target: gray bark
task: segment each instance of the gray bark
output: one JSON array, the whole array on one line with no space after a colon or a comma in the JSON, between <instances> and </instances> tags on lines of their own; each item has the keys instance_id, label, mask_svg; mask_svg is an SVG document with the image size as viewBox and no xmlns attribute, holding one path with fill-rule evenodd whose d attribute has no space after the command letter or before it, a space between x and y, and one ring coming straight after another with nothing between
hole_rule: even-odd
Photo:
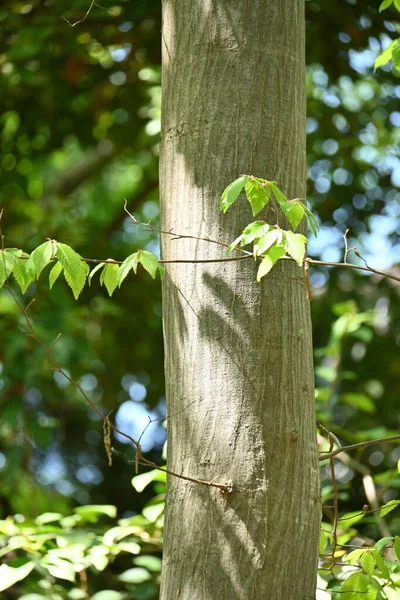
<instances>
[{"instance_id":1,"label":"gray bark","mask_svg":"<svg viewBox=\"0 0 400 600\"><path fill-rule=\"evenodd\" d=\"M320 506L314 406L311 325L302 269L289 261L281 261L260 284L256 283L257 264L245 260L210 264L169 264L163 286L164 328L168 414L168 466L171 471L218 483L232 482L235 491L227 495L219 490L168 476L161 600L312 600L315 593ZM161 165L160 169L162 230L231 242L253 218L243 198L225 216L219 212L219 198L225 186L243 173L275 180L290 198L305 196L305 115L304 0L163 0L163 81ZM226 256L223 248L203 241L162 236L162 258L208 259Z\"/></svg>"}]
</instances>

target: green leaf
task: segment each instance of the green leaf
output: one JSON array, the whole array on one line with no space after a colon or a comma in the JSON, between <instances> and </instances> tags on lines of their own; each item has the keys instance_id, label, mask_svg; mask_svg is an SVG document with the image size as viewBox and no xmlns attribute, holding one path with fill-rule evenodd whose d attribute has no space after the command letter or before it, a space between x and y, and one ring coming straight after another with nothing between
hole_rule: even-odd
<instances>
[{"instance_id":1,"label":"green leaf","mask_svg":"<svg viewBox=\"0 0 400 600\"><path fill-rule=\"evenodd\" d=\"M260 282L263 277L268 274L274 265L281 257L285 255L285 249L281 246L272 246L268 251L266 256L262 260L259 267L257 275L257 281Z\"/></svg>"},{"instance_id":2,"label":"green leaf","mask_svg":"<svg viewBox=\"0 0 400 600\"><path fill-rule=\"evenodd\" d=\"M5 250L4 252L0 250L0 288L4 284L13 271L15 264L15 257L11 254L10 254Z\"/></svg>"},{"instance_id":3,"label":"green leaf","mask_svg":"<svg viewBox=\"0 0 400 600\"><path fill-rule=\"evenodd\" d=\"M390 7L393 2L393 0L383 0L379 7L379 12L381 12L389 7Z\"/></svg>"},{"instance_id":4,"label":"green leaf","mask_svg":"<svg viewBox=\"0 0 400 600\"><path fill-rule=\"evenodd\" d=\"M260 212L268 203L270 199L271 192L271 188L266 185L261 183L255 179L250 178L245 187L246 196L251 206L253 215L254 216Z\"/></svg>"},{"instance_id":5,"label":"green leaf","mask_svg":"<svg viewBox=\"0 0 400 600\"><path fill-rule=\"evenodd\" d=\"M52 268L49 274L49 286L51 290L53 286L63 269L63 267L60 261L58 259Z\"/></svg>"},{"instance_id":6,"label":"green leaf","mask_svg":"<svg viewBox=\"0 0 400 600\"><path fill-rule=\"evenodd\" d=\"M394 548L396 555L399 561L400 559L400 537L396 535L394 543Z\"/></svg>"},{"instance_id":7,"label":"green leaf","mask_svg":"<svg viewBox=\"0 0 400 600\"><path fill-rule=\"evenodd\" d=\"M27 262L27 270L31 272L37 280L44 267L52 260L54 251L54 246L53 242L49 240L45 242L39 246L31 253Z\"/></svg>"},{"instance_id":8,"label":"green leaf","mask_svg":"<svg viewBox=\"0 0 400 600\"><path fill-rule=\"evenodd\" d=\"M220 204L220 208L225 214L228 209L237 199L247 182L249 178L244 175L231 183L227 187L222 194Z\"/></svg>"},{"instance_id":9,"label":"green leaf","mask_svg":"<svg viewBox=\"0 0 400 600\"><path fill-rule=\"evenodd\" d=\"M100 516L105 515L111 518L115 518L117 514L117 508L113 505L86 505L77 507L73 510L84 520L88 522L97 522Z\"/></svg>"},{"instance_id":10,"label":"green leaf","mask_svg":"<svg viewBox=\"0 0 400 600\"><path fill-rule=\"evenodd\" d=\"M150 275L154 280L159 268L159 263L158 259L154 253L142 249L139 253L139 262Z\"/></svg>"},{"instance_id":11,"label":"green leaf","mask_svg":"<svg viewBox=\"0 0 400 600\"><path fill-rule=\"evenodd\" d=\"M145 569L141 567L133 568L127 570L116 578L125 583L130 583L139 584L149 580L151 577L150 573Z\"/></svg>"},{"instance_id":12,"label":"green leaf","mask_svg":"<svg viewBox=\"0 0 400 600\"><path fill-rule=\"evenodd\" d=\"M397 462L397 470L400 475L400 458Z\"/></svg>"},{"instance_id":13,"label":"green leaf","mask_svg":"<svg viewBox=\"0 0 400 600\"><path fill-rule=\"evenodd\" d=\"M147 570L159 573L161 570L162 561L158 556L146 555L142 555L134 558L134 564L138 566L146 568Z\"/></svg>"},{"instance_id":14,"label":"green leaf","mask_svg":"<svg viewBox=\"0 0 400 600\"><path fill-rule=\"evenodd\" d=\"M299 266L302 266L304 257L305 255L307 239L304 235L300 234L296 234L291 231L285 231L284 234L284 239L283 244L286 251L292 258L294 258Z\"/></svg>"},{"instance_id":15,"label":"green leaf","mask_svg":"<svg viewBox=\"0 0 400 600\"><path fill-rule=\"evenodd\" d=\"M317 237L319 228L319 225L315 215L305 204L302 204L302 208L304 212L309 225L315 237Z\"/></svg>"},{"instance_id":16,"label":"green leaf","mask_svg":"<svg viewBox=\"0 0 400 600\"><path fill-rule=\"evenodd\" d=\"M279 204L282 210L289 222L295 231L305 215L304 206L300 201L288 201L285 199L279 200Z\"/></svg>"},{"instance_id":17,"label":"green leaf","mask_svg":"<svg viewBox=\"0 0 400 600\"><path fill-rule=\"evenodd\" d=\"M356 564L359 560L364 551L363 549L359 548L355 550L354 550L346 555L343 559L351 565L352 565Z\"/></svg>"},{"instance_id":18,"label":"green leaf","mask_svg":"<svg viewBox=\"0 0 400 600\"><path fill-rule=\"evenodd\" d=\"M390 574L388 569L380 553L376 550L375 549L374 554L374 555L377 567L385 579L389 579L390 578Z\"/></svg>"},{"instance_id":19,"label":"green leaf","mask_svg":"<svg viewBox=\"0 0 400 600\"><path fill-rule=\"evenodd\" d=\"M42 525L52 522L57 521L58 521L64 516L60 513L47 512L40 515L35 519L35 523Z\"/></svg>"},{"instance_id":20,"label":"green leaf","mask_svg":"<svg viewBox=\"0 0 400 600\"><path fill-rule=\"evenodd\" d=\"M393 57L393 49L398 40L394 40L381 54L379 54L375 61L374 66L374 70L375 70L384 65L388 63Z\"/></svg>"},{"instance_id":21,"label":"green leaf","mask_svg":"<svg viewBox=\"0 0 400 600\"><path fill-rule=\"evenodd\" d=\"M3 591L9 588L19 581L20 581L26 578L34 568L34 562L24 558L21 558L10 561L8 563L0 565L0 591Z\"/></svg>"},{"instance_id":22,"label":"green leaf","mask_svg":"<svg viewBox=\"0 0 400 600\"><path fill-rule=\"evenodd\" d=\"M394 0L394 5L397 10L400 11L400 0Z\"/></svg>"},{"instance_id":23,"label":"green leaf","mask_svg":"<svg viewBox=\"0 0 400 600\"><path fill-rule=\"evenodd\" d=\"M392 511L400 504L400 500L391 500L385 504L381 507L380 514L381 518L385 516Z\"/></svg>"},{"instance_id":24,"label":"green leaf","mask_svg":"<svg viewBox=\"0 0 400 600\"><path fill-rule=\"evenodd\" d=\"M359 511L355 511L344 514L340 519L341 528L348 529L350 528L356 523L360 521L365 517L365 513L363 513Z\"/></svg>"},{"instance_id":25,"label":"green leaf","mask_svg":"<svg viewBox=\"0 0 400 600\"><path fill-rule=\"evenodd\" d=\"M375 562L373 554L369 551L368 550L363 552L360 558L360 563L364 570L368 575L372 575L374 571L375 567Z\"/></svg>"},{"instance_id":26,"label":"green leaf","mask_svg":"<svg viewBox=\"0 0 400 600\"><path fill-rule=\"evenodd\" d=\"M92 597L91 595L91 600L123 600L126 596L120 592L113 590L102 590L102 591L95 593Z\"/></svg>"},{"instance_id":27,"label":"green leaf","mask_svg":"<svg viewBox=\"0 0 400 600\"><path fill-rule=\"evenodd\" d=\"M396 69L396 70L400 70L400 39L397 39L395 43L392 50L392 54L394 61L394 65Z\"/></svg>"},{"instance_id":28,"label":"green leaf","mask_svg":"<svg viewBox=\"0 0 400 600\"><path fill-rule=\"evenodd\" d=\"M261 237L254 245L253 252L255 256L260 256L264 254L270 247L277 243L280 243L282 239L282 230L274 228Z\"/></svg>"},{"instance_id":29,"label":"green leaf","mask_svg":"<svg viewBox=\"0 0 400 600\"><path fill-rule=\"evenodd\" d=\"M101 269L103 268L106 263L104 262L100 262L102 263L97 264L91 271L88 276L88 282L90 286L92 279L93 275Z\"/></svg>"},{"instance_id":30,"label":"green leaf","mask_svg":"<svg viewBox=\"0 0 400 600\"><path fill-rule=\"evenodd\" d=\"M127 276L130 270L132 269L136 275L138 262L139 258L137 251L126 258L118 270L117 278L118 286L120 287L122 283Z\"/></svg>"},{"instance_id":31,"label":"green leaf","mask_svg":"<svg viewBox=\"0 0 400 600\"><path fill-rule=\"evenodd\" d=\"M135 490L140 493L151 483L154 481L158 481L165 482L166 480L166 472L155 469L150 471L137 475L132 478L131 483Z\"/></svg>"},{"instance_id":32,"label":"green leaf","mask_svg":"<svg viewBox=\"0 0 400 600\"><path fill-rule=\"evenodd\" d=\"M58 258L63 268L64 276L74 295L77 300L85 284L89 271L88 265L83 261L82 257L69 246L65 244L57 242L57 248L55 256Z\"/></svg>"},{"instance_id":33,"label":"green leaf","mask_svg":"<svg viewBox=\"0 0 400 600\"><path fill-rule=\"evenodd\" d=\"M283 201L287 201L287 199L285 195L277 186L275 182L269 182L270 184L271 189L278 203L280 203Z\"/></svg>"},{"instance_id":34,"label":"green leaf","mask_svg":"<svg viewBox=\"0 0 400 600\"><path fill-rule=\"evenodd\" d=\"M319 554L323 554L328 544L329 539L328 535L325 531L321 531L320 533L319 550Z\"/></svg>"},{"instance_id":35,"label":"green leaf","mask_svg":"<svg viewBox=\"0 0 400 600\"><path fill-rule=\"evenodd\" d=\"M105 265L105 266L100 276L100 283L105 285L106 288L110 297L115 290L118 284L118 278L117 280L119 270L119 266L116 264L109 263Z\"/></svg>"},{"instance_id":36,"label":"green leaf","mask_svg":"<svg viewBox=\"0 0 400 600\"><path fill-rule=\"evenodd\" d=\"M27 261L16 257L14 257L14 262L13 275L23 294L25 293L28 287L34 280L33 274L28 271L27 266Z\"/></svg>"},{"instance_id":37,"label":"green leaf","mask_svg":"<svg viewBox=\"0 0 400 600\"><path fill-rule=\"evenodd\" d=\"M41 566L48 570L51 575L56 578L72 582L74 582L76 573L74 566L70 561L54 556L50 557L46 556L40 562Z\"/></svg>"},{"instance_id":38,"label":"green leaf","mask_svg":"<svg viewBox=\"0 0 400 600\"><path fill-rule=\"evenodd\" d=\"M247 226L243 231L241 238L241 246L244 246L252 242L257 238L260 238L270 230L270 225L264 221L260 220L252 223Z\"/></svg>"}]
</instances>

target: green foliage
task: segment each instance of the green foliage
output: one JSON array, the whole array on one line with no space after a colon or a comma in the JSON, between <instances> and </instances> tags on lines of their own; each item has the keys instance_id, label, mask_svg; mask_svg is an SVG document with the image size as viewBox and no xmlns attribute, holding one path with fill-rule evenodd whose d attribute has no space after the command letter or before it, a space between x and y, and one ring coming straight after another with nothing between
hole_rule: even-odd
<instances>
[{"instance_id":1,"label":"green foliage","mask_svg":"<svg viewBox=\"0 0 400 600\"><path fill-rule=\"evenodd\" d=\"M281 229L278 224L272 226L265 221L260 220L249 224L238 238L231 243L227 250L228 254L253 242L253 254L255 258L261 258L261 262L258 270L257 277L258 282L269 273L278 260L287 254L301 266L305 257L307 238L303 235ZM315 236L318 230L318 223L313 213L298 199L288 200L278 187L275 182L249 176L242 175L225 189L221 197L220 209L225 213L228 209L238 198L244 188L254 216L260 212L268 203L273 196L292 227L295 231L305 216Z\"/></svg>"},{"instance_id":2,"label":"green foliage","mask_svg":"<svg viewBox=\"0 0 400 600\"><path fill-rule=\"evenodd\" d=\"M153 598L158 586L157 578L162 564L157 555L161 548L161 537L160 526L143 514L118 520L110 527L107 523L107 519L116 519L117 507L110 505L87 505L77 507L72 515L64 516L58 513L45 513L32 520L17 521L12 518L0 521L0 557L6 557L6 561L0 566L0 591L6 590L18 583L33 594L47 588L48 582L57 582L58 598L74 598L74 591L79 589L80 573L85 572L89 590L96 590L96 582L100 573L109 571L108 577L115 577L115 570L121 591L113 590L103 590L90 597L100 599L126 598L126 594L141 598L139 584L146 582L147 593ZM90 596L85 594L78 598L85 598ZM11 555L17 558L8 559Z\"/></svg>"},{"instance_id":3,"label":"green foliage","mask_svg":"<svg viewBox=\"0 0 400 600\"><path fill-rule=\"evenodd\" d=\"M86 283L90 284L94 274L102 269L100 277L100 284L105 286L110 296L112 295L118 285L119 288L131 269L137 273L137 267L140 263L154 280L158 271L162 279L166 272L154 254L145 250L139 250L130 256L119 266L111 262L100 262L91 272L83 257L76 252L69 246L54 240L49 240L39 246L29 255L18 249L8 248L0 252L0 289L12 273L23 294L32 282L38 279L44 268L49 264L54 263L49 273L49 284L50 290L62 272L74 296L77 300Z\"/></svg>"}]
</instances>

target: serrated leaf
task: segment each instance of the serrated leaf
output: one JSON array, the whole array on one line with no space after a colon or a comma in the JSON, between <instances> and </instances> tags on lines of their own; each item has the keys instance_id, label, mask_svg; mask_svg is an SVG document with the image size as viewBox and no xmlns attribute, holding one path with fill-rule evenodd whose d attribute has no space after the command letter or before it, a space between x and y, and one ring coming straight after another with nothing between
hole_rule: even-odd
<instances>
[{"instance_id":1,"label":"serrated leaf","mask_svg":"<svg viewBox=\"0 0 400 600\"><path fill-rule=\"evenodd\" d=\"M397 40L395 40L380 54L378 56L375 61L374 66L374 70L375 70L382 66L386 64L393 58L393 53L392 55L394 45L396 44Z\"/></svg>"},{"instance_id":2,"label":"serrated leaf","mask_svg":"<svg viewBox=\"0 0 400 600\"><path fill-rule=\"evenodd\" d=\"M51 290L53 286L63 269L63 267L60 261L58 260L52 268L49 274L49 287Z\"/></svg>"},{"instance_id":3,"label":"serrated leaf","mask_svg":"<svg viewBox=\"0 0 400 600\"><path fill-rule=\"evenodd\" d=\"M369 551L364 551L361 556L360 558L360 562L363 569L368 575L372 575L374 571L375 567L375 561L373 556L371 552Z\"/></svg>"},{"instance_id":4,"label":"serrated leaf","mask_svg":"<svg viewBox=\"0 0 400 600\"><path fill-rule=\"evenodd\" d=\"M82 257L69 246L65 244L57 242L56 256L62 265L64 276L73 293L76 300L79 296L84 286L90 269L87 264L83 261Z\"/></svg>"},{"instance_id":5,"label":"serrated leaf","mask_svg":"<svg viewBox=\"0 0 400 600\"><path fill-rule=\"evenodd\" d=\"M359 560L364 551L363 549L359 548L358 548L347 554L343 559L351 565L352 565L356 564Z\"/></svg>"},{"instance_id":6,"label":"serrated leaf","mask_svg":"<svg viewBox=\"0 0 400 600\"><path fill-rule=\"evenodd\" d=\"M228 209L237 199L239 195L248 181L248 177L243 175L231 183L227 187L224 191L221 196L220 204L220 208L225 214Z\"/></svg>"},{"instance_id":7,"label":"serrated leaf","mask_svg":"<svg viewBox=\"0 0 400 600\"><path fill-rule=\"evenodd\" d=\"M302 204L302 207L309 225L315 237L317 237L319 228L319 225L315 215L305 204Z\"/></svg>"},{"instance_id":8,"label":"serrated leaf","mask_svg":"<svg viewBox=\"0 0 400 600\"><path fill-rule=\"evenodd\" d=\"M101 274L100 279L100 284L104 284L110 297L115 290L118 285L118 281L117 278L119 269L118 265L109 263L105 265L105 266Z\"/></svg>"},{"instance_id":9,"label":"serrated leaf","mask_svg":"<svg viewBox=\"0 0 400 600\"><path fill-rule=\"evenodd\" d=\"M270 225L260 220L252 223L247 226L243 231L241 236L242 240L240 245L244 246L252 242L257 238L260 238L270 230Z\"/></svg>"},{"instance_id":10,"label":"serrated leaf","mask_svg":"<svg viewBox=\"0 0 400 600\"><path fill-rule=\"evenodd\" d=\"M249 179L245 186L246 196L249 202L252 209L253 216L259 213L268 203L270 199L271 191L270 187L266 185L262 185L258 180L254 179Z\"/></svg>"},{"instance_id":11,"label":"serrated leaf","mask_svg":"<svg viewBox=\"0 0 400 600\"><path fill-rule=\"evenodd\" d=\"M103 268L106 263L102 262L98 264L91 270L91 271L88 276L88 282L90 286L92 279L93 275L101 269Z\"/></svg>"},{"instance_id":12,"label":"serrated leaf","mask_svg":"<svg viewBox=\"0 0 400 600\"><path fill-rule=\"evenodd\" d=\"M9 588L19 581L20 581L26 578L34 568L34 562L24 559L16 559L0 566L0 591L3 591Z\"/></svg>"},{"instance_id":13,"label":"serrated leaf","mask_svg":"<svg viewBox=\"0 0 400 600\"><path fill-rule=\"evenodd\" d=\"M305 214L304 205L299 201L288 201L285 199L278 201L281 208L287 219L295 231L302 220Z\"/></svg>"},{"instance_id":14,"label":"serrated leaf","mask_svg":"<svg viewBox=\"0 0 400 600\"><path fill-rule=\"evenodd\" d=\"M270 186L273 193L276 199L279 203L283 201L287 200L287 199L284 193L277 187L276 182L270 182Z\"/></svg>"},{"instance_id":15,"label":"serrated leaf","mask_svg":"<svg viewBox=\"0 0 400 600\"><path fill-rule=\"evenodd\" d=\"M280 243L282 239L282 231L279 229L273 229L268 232L259 239L254 245L253 252L255 256L260 256L264 254L270 247L277 243Z\"/></svg>"},{"instance_id":16,"label":"serrated leaf","mask_svg":"<svg viewBox=\"0 0 400 600\"><path fill-rule=\"evenodd\" d=\"M388 537L381 538L375 545L375 549L379 552L388 544L392 542L394 538L390 536L386 536Z\"/></svg>"},{"instance_id":17,"label":"serrated leaf","mask_svg":"<svg viewBox=\"0 0 400 600\"><path fill-rule=\"evenodd\" d=\"M14 262L13 275L20 288L22 293L24 294L30 284L34 279L33 274L28 271L27 266L27 261L15 257Z\"/></svg>"},{"instance_id":18,"label":"serrated leaf","mask_svg":"<svg viewBox=\"0 0 400 600\"><path fill-rule=\"evenodd\" d=\"M377 568L378 568L382 575L385 579L389 579L390 578L390 574L388 569L383 559L383 558L379 552L375 550L374 552L374 556Z\"/></svg>"},{"instance_id":19,"label":"serrated leaf","mask_svg":"<svg viewBox=\"0 0 400 600\"><path fill-rule=\"evenodd\" d=\"M356 523L360 521L365 517L365 513L363 513L359 511L355 511L344 514L340 519L339 518L342 527L345 529L349 529L350 528Z\"/></svg>"},{"instance_id":20,"label":"serrated leaf","mask_svg":"<svg viewBox=\"0 0 400 600\"><path fill-rule=\"evenodd\" d=\"M381 507L380 514L381 518L385 516L392 511L400 504L400 500L391 500L385 504Z\"/></svg>"},{"instance_id":21,"label":"serrated leaf","mask_svg":"<svg viewBox=\"0 0 400 600\"><path fill-rule=\"evenodd\" d=\"M53 242L49 240L45 242L39 246L31 253L27 262L27 270L31 272L37 280L44 267L51 261L54 253L54 246Z\"/></svg>"},{"instance_id":22,"label":"serrated leaf","mask_svg":"<svg viewBox=\"0 0 400 600\"><path fill-rule=\"evenodd\" d=\"M298 265L300 266L302 265L305 254L307 238L301 234L296 234L291 231L285 231L284 234L284 239L283 244L286 251L291 257L295 259Z\"/></svg>"},{"instance_id":23,"label":"serrated leaf","mask_svg":"<svg viewBox=\"0 0 400 600\"><path fill-rule=\"evenodd\" d=\"M381 12L389 7L390 7L393 2L393 0L383 0L379 7L379 12Z\"/></svg>"},{"instance_id":24,"label":"serrated leaf","mask_svg":"<svg viewBox=\"0 0 400 600\"><path fill-rule=\"evenodd\" d=\"M154 280L157 273L159 264L158 259L153 253L142 249L139 253L139 259L138 261L143 267L151 276Z\"/></svg>"},{"instance_id":25,"label":"serrated leaf","mask_svg":"<svg viewBox=\"0 0 400 600\"><path fill-rule=\"evenodd\" d=\"M259 267L257 275L257 281L260 282L263 277L270 272L275 263L283 256L285 255L285 249L281 246L272 246L268 251L266 256L262 260Z\"/></svg>"},{"instance_id":26,"label":"serrated leaf","mask_svg":"<svg viewBox=\"0 0 400 600\"><path fill-rule=\"evenodd\" d=\"M117 277L118 286L120 287L122 283L127 276L130 270L132 269L136 275L138 262L139 259L138 252L135 252L127 257L124 261L119 267Z\"/></svg>"},{"instance_id":27,"label":"serrated leaf","mask_svg":"<svg viewBox=\"0 0 400 600\"><path fill-rule=\"evenodd\" d=\"M9 252L7 248L4 252L0 249L0 288L9 277L13 271L15 266L16 258L12 252Z\"/></svg>"}]
</instances>

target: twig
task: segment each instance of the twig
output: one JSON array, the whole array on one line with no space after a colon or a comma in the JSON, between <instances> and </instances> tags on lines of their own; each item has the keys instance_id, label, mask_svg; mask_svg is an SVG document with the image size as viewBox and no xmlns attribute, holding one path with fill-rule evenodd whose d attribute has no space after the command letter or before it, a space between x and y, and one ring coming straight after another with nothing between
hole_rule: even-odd
<instances>
[{"instance_id":1,"label":"twig","mask_svg":"<svg viewBox=\"0 0 400 600\"><path fill-rule=\"evenodd\" d=\"M397 442L400 441L400 435L390 437L386 438L380 438L375 440L371 440L350 445L346 446L340 446L334 450L324 453L319 456L319 460L321 461L333 458L334 457L343 452L347 452L351 450L363 448L374 445L385 443Z\"/></svg>"},{"instance_id":2,"label":"twig","mask_svg":"<svg viewBox=\"0 0 400 600\"><path fill-rule=\"evenodd\" d=\"M86 13L83 18L73 23L69 21L66 17L62 16L61 18L68 23L71 27L75 27L77 25L85 21L89 15L93 7L96 6L102 9L107 10L107 9L97 4L95 0L92 0L90 5Z\"/></svg>"}]
</instances>

